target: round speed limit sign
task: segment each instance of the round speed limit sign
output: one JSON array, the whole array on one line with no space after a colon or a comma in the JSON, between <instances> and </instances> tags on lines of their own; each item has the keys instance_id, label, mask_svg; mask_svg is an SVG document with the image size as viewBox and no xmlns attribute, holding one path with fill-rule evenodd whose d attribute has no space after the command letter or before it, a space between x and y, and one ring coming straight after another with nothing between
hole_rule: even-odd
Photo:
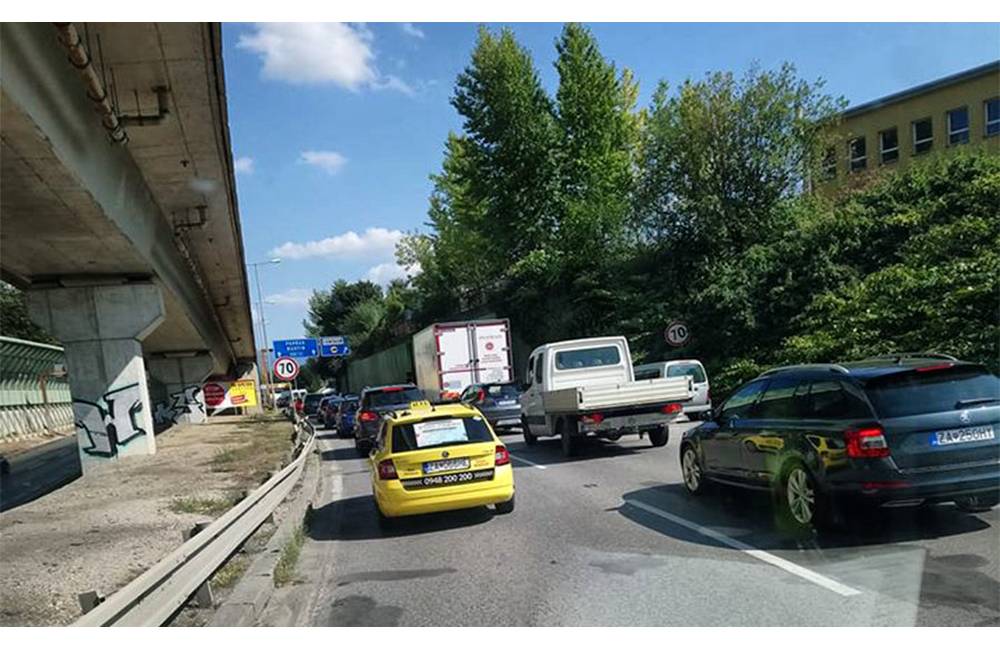
<instances>
[{"instance_id":1,"label":"round speed limit sign","mask_svg":"<svg viewBox=\"0 0 1000 650\"><path fill-rule=\"evenodd\" d=\"M668 325L664 333L665 339L668 344L674 347L682 347L687 343L690 337L690 331L687 324L681 321L674 321Z\"/></svg>"},{"instance_id":2,"label":"round speed limit sign","mask_svg":"<svg viewBox=\"0 0 1000 650\"><path fill-rule=\"evenodd\" d=\"M290 381L296 378L299 373L300 369L299 363L293 358L289 357L279 357L275 362L273 368L274 374L277 379L284 381Z\"/></svg>"}]
</instances>

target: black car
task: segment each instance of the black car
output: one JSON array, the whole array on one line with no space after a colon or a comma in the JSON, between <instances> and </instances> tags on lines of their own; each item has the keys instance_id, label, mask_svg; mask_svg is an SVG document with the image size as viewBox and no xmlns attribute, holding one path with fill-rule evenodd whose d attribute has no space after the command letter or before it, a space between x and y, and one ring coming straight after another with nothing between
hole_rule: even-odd
<instances>
[{"instance_id":1,"label":"black car","mask_svg":"<svg viewBox=\"0 0 1000 650\"><path fill-rule=\"evenodd\" d=\"M304 399L303 414L304 416L315 423L318 423L320 418L319 413L319 408L320 404L324 398L328 397L328 395L321 393L311 393L306 395Z\"/></svg>"},{"instance_id":2,"label":"black car","mask_svg":"<svg viewBox=\"0 0 1000 650\"><path fill-rule=\"evenodd\" d=\"M982 366L943 355L893 355L844 364L803 365L773 369L741 387L712 414L712 420L684 433L680 449L682 476L689 493L702 494L710 482L774 491L782 519L793 528L808 528L825 523L836 505L902 506L951 501L964 511L981 512L1000 503L1000 442L996 436L1000 423L1000 379Z\"/></svg>"},{"instance_id":3,"label":"black car","mask_svg":"<svg viewBox=\"0 0 1000 650\"><path fill-rule=\"evenodd\" d=\"M515 427L520 427L521 417L519 400L520 392L516 384L512 382L496 383L472 384L462 392L460 399L463 403L476 407L486 418L494 430L499 432Z\"/></svg>"},{"instance_id":4,"label":"black car","mask_svg":"<svg viewBox=\"0 0 1000 650\"><path fill-rule=\"evenodd\" d=\"M356 413L355 440L355 446L359 454L366 455L371 449L379 429L382 414L392 411L404 409L412 402L425 400L424 393L413 384L400 384L365 388L362 392L359 402L359 408Z\"/></svg>"}]
</instances>

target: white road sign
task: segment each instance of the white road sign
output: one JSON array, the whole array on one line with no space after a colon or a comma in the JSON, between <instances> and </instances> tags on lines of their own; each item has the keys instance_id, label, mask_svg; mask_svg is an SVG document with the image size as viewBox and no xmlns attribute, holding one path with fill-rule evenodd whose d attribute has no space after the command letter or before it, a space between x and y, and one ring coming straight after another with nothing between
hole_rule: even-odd
<instances>
[{"instance_id":1,"label":"white road sign","mask_svg":"<svg viewBox=\"0 0 1000 650\"><path fill-rule=\"evenodd\" d=\"M665 339L668 344L674 347L682 347L687 343L690 337L690 331L687 324L681 321L674 321L668 325L664 333Z\"/></svg>"},{"instance_id":2,"label":"white road sign","mask_svg":"<svg viewBox=\"0 0 1000 650\"><path fill-rule=\"evenodd\" d=\"M274 374L277 379L284 381L290 381L295 379L299 373L300 369L299 363L293 358L289 357L279 357L275 362L273 368Z\"/></svg>"}]
</instances>

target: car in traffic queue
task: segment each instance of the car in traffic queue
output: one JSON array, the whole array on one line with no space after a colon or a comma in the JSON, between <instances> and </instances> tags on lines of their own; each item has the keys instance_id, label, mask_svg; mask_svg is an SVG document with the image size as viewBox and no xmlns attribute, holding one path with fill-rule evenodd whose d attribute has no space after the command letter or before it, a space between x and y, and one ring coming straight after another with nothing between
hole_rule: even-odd
<instances>
[{"instance_id":1,"label":"car in traffic queue","mask_svg":"<svg viewBox=\"0 0 1000 650\"><path fill-rule=\"evenodd\" d=\"M476 408L485 416L493 429L498 432L520 427L520 390L515 382L504 382L502 383L483 383L471 384L461 393L459 401Z\"/></svg>"},{"instance_id":2,"label":"car in traffic queue","mask_svg":"<svg viewBox=\"0 0 1000 650\"><path fill-rule=\"evenodd\" d=\"M411 383L401 384L367 387L362 391L359 401L359 408L356 414L357 423L354 429L355 435L355 447L360 456L367 456L374 444L375 438L380 428L382 414L404 409L412 402L425 400L424 393L415 385Z\"/></svg>"},{"instance_id":3,"label":"car in traffic queue","mask_svg":"<svg viewBox=\"0 0 1000 650\"><path fill-rule=\"evenodd\" d=\"M358 396L352 395L347 395L337 404L334 416L335 420L334 425L340 437L354 437L356 424L356 413L359 406L359 400Z\"/></svg>"},{"instance_id":4,"label":"car in traffic queue","mask_svg":"<svg viewBox=\"0 0 1000 650\"><path fill-rule=\"evenodd\" d=\"M690 421L703 420L710 416L712 409L710 386L707 373L701 362L696 359L678 359L642 364L634 367L634 371L636 380L691 376L693 394L691 400L683 404L683 413Z\"/></svg>"},{"instance_id":5,"label":"car in traffic queue","mask_svg":"<svg viewBox=\"0 0 1000 650\"><path fill-rule=\"evenodd\" d=\"M478 410L462 404L431 405L427 400L410 404L404 410L385 414L370 455L372 487L380 522L386 526L391 518L492 505L498 514L513 512L515 491L511 460L507 449Z\"/></svg>"},{"instance_id":6,"label":"car in traffic queue","mask_svg":"<svg viewBox=\"0 0 1000 650\"><path fill-rule=\"evenodd\" d=\"M303 402L303 416L313 423L318 424L320 420L319 415L319 409L320 403L328 396L323 393L309 393L305 395Z\"/></svg>"},{"instance_id":7,"label":"car in traffic queue","mask_svg":"<svg viewBox=\"0 0 1000 650\"><path fill-rule=\"evenodd\" d=\"M983 366L945 355L925 353L882 356L845 364L810 364L771 369L735 391L705 423L684 433L679 450L684 487L693 495L701 495L711 483L773 491L779 510L779 521L792 529L810 529L830 522L838 509L845 518L862 508L915 506L927 503L951 502L966 512L985 512L1000 503L1000 443L995 434L1000 425L1000 379Z\"/></svg>"},{"instance_id":8,"label":"car in traffic queue","mask_svg":"<svg viewBox=\"0 0 1000 650\"><path fill-rule=\"evenodd\" d=\"M336 427L335 416L339 404L344 398L338 395L327 395L320 401L317 413L317 420L325 429L331 429Z\"/></svg>"}]
</instances>

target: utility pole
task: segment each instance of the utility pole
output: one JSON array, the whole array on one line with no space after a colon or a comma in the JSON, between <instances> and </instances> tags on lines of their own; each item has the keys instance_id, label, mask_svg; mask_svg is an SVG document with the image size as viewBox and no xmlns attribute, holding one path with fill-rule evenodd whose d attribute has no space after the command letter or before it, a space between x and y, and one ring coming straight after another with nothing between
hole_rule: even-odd
<instances>
[{"instance_id":1,"label":"utility pole","mask_svg":"<svg viewBox=\"0 0 1000 650\"><path fill-rule=\"evenodd\" d=\"M266 378L267 388L267 404L270 405L273 401L273 377L272 370L270 366L270 350L266 327L266 321L263 310L263 299L258 267L264 265L277 264L281 262L280 258L273 258L267 261L248 264L253 267L258 297L258 312L263 340L264 347L259 356L263 358L261 370L261 375ZM262 393L262 402L263 400L263 390Z\"/></svg>"}]
</instances>

